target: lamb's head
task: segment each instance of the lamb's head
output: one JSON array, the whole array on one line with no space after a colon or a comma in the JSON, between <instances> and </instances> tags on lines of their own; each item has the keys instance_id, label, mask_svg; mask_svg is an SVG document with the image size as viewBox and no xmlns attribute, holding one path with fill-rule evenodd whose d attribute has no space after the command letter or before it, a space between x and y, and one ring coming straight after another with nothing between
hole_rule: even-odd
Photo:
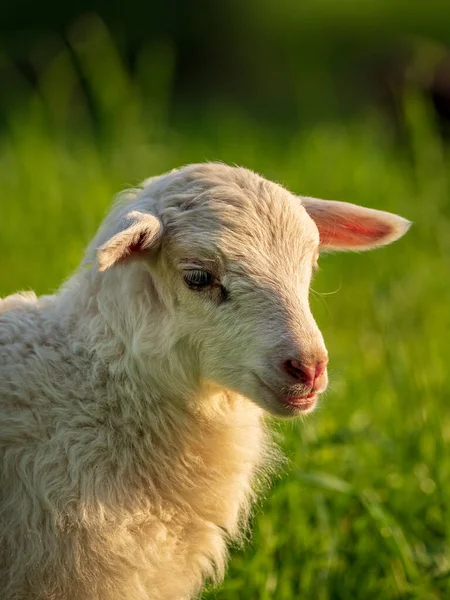
<instances>
[{"instance_id":1,"label":"lamb's head","mask_svg":"<svg viewBox=\"0 0 450 600\"><path fill-rule=\"evenodd\" d=\"M101 232L98 256L99 270L131 274L152 288L149 329L163 329L160 352L167 353L170 348L181 370L188 371L197 386L214 385L233 390L249 398L271 413L281 416L292 416L312 410L319 394L327 387L327 353L323 339L309 308L309 286L320 252L327 249L363 250L393 242L407 230L409 223L397 216L340 202L331 202L295 196L284 188L245 169L216 164L190 166L150 180L126 202L118 206ZM144 356L151 349L143 343L137 349ZM140 339L155 340L151 334Z\"/></svg>"}]
</instances>

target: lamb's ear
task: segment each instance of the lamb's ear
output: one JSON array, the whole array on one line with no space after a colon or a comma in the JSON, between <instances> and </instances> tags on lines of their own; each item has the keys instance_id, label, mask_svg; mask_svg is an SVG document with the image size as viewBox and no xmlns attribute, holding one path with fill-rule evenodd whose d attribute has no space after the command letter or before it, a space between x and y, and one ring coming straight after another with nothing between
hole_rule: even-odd
<instances>
[{"instance_id":1,"label":"lamb's ear","mask_svg":"<svg viewBox=\"0 0 450 600\"><path fill-rule=\"evenodd\" d=\"M139 253L156 246L161 238L162 232L162 225L160 220L156 217L150 214L137 211L132 211L125 216L120 230L98 249L97 256L100 271L104 271L134 253Z\"/></svg>"},{"instance_id":2,"label":"lamb's ear","mask_svg":"<svg viewBox=\"0 0 450 600\"><path fill-rule=\"evenodd\" d=\"M394 214L378 210L367 208L344 202L322 200L306 197L301 197L302 203L309 215L314 221L319 231L320 239L320 247L325 250L352 250L356 251L367 250L392 243L406 233L411 224L408 220Z\"/></svg>"}]
</instances>

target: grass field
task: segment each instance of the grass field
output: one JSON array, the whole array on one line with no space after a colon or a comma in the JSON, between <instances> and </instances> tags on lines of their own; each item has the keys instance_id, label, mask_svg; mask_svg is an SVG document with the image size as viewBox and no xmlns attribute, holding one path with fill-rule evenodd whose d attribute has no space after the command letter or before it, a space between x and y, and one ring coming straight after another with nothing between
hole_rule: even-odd
<instances>
[{"instance_id":1,"label":"grass field","mask_svg":"<svg viewBox=\"0 0 450 600\"><path fill-rule=\"evenodd\" d=\"M424 106L411 97L406 107L410 143L406 152L388 142L377 119L316 126L307 131L276 134L233 112L218 109L194 124L187 119L174 128L166 126L164 76L160 75L155 104L148 108L140 99L139 93L121 69L111 47L103 53L80 55L92 83L92 93L99 109L97 122L91 124L83 98L73 96L75 77L64 55L43 75L40 90L26 106L13 111L0 137L0 296L25 288L50 293L75 267L115 193L151 175L191 161L218 160L246 165L302 194L339 199L397 212L415 222L407 236L388 248L366 254L324 256L311 295L312 308L323 331L330 355L330 387L317 412L302 423L273 423L290 462L255 511L252 537L243 549L235 548L224 586L205 596L219 600L311 600L416 598L422 600L450 598L450 423L448 374L450 334L450 163L434 134ZM101 63L116 84L106 90L102 83Z\"/></svg>"}]
</instances>

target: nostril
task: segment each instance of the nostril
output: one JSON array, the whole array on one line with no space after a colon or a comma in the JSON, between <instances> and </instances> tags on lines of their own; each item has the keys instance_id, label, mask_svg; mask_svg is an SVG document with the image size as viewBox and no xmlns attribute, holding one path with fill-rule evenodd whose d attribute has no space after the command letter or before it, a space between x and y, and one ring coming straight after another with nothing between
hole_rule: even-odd
<instances>
[{"instance_id":1,"label":"nostril","mask_svg":"<svg viewBox=\"0 0 450 600\"><path fill-rule=\"evenodd\" d=\"M291 379L305 384L310 387L314 387L315 383L319 379L326 369L328 362L328 357L327 359L318 361L312 366L302 364L300 361L293 359L288 360L283 363L283 369Z\"/></svg>"},{"instance_id":2,"label":"nostril","mask_svg":"<svg viewBox=\"0 0 450 600\"><path fill-rule=\"evenodd\" d=\"M315 379L315 375L316 371L314 367L304 366L299 361L290 359L284 362L283 367L285 372L293 379L297 381L301 381L309 386L313 385Z\"/></svg>"}]
</instances>

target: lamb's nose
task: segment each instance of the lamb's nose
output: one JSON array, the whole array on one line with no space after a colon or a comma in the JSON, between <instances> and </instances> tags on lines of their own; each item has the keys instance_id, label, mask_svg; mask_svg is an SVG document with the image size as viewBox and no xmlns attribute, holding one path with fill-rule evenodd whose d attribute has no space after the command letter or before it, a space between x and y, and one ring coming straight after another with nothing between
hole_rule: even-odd
<instances>
[{"instance_id":1,"label":"lamb's nose","mask_svg":"<svg viewBox=\"0 0 450 600\"><path fill-rule=\"evenodd\" d=\"M294 381L303 383L314 389L316 383L327 367L328 362L328 358L325 358L316 362L315 364L311 365L302 364L299 360L293 359L286 360L283 364L283 369L288 376Z\"/></svg>"}]
</instances>

